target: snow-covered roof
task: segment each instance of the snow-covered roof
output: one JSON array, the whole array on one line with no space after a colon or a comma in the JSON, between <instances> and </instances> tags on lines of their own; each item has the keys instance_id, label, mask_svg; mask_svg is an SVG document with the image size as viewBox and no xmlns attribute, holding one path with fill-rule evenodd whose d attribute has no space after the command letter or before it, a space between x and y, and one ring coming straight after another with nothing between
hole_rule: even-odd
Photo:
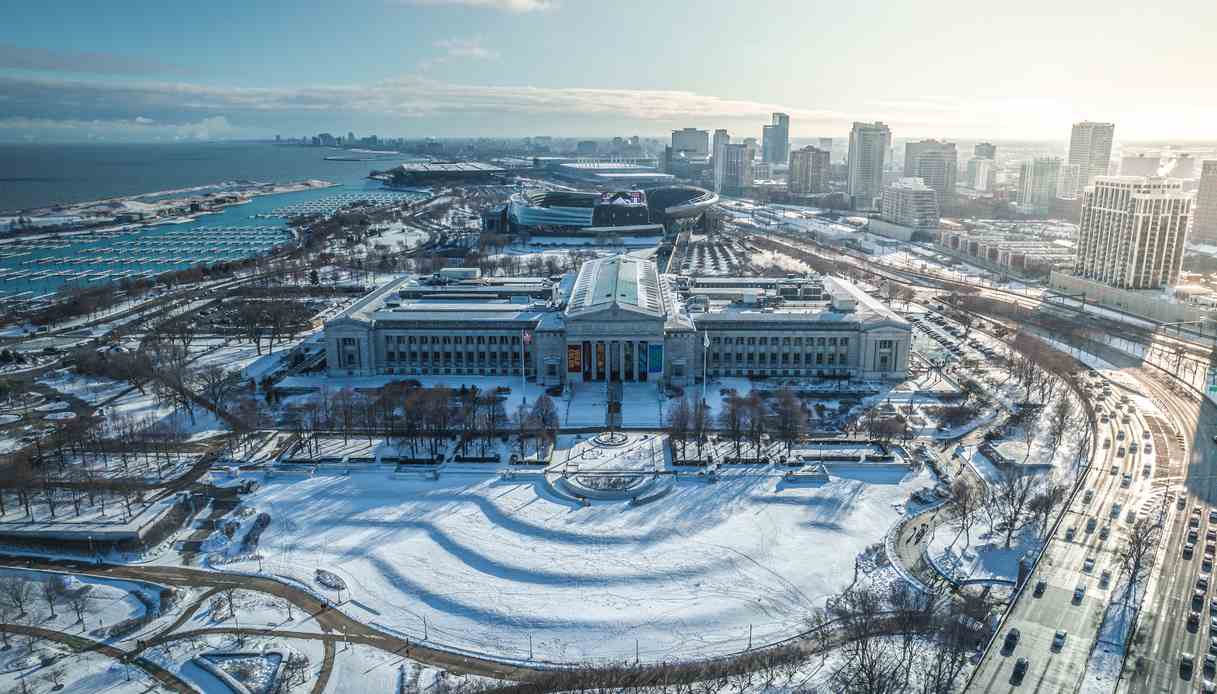
<instances>
[{"instance_id":1,"label":"snow-covered roof","mask_svg":"<svg viewBox=\"0 0 1217 694\"><path fill-rule=\"evenodd\" d=\"M656 265L653 261L627 255L617 256L588 261L583 264L576 279L568 303L567 316L575 316L599 311L615 305L623 307L660 318L664 318L667 312Z\"/></svg>"}]
</instances>

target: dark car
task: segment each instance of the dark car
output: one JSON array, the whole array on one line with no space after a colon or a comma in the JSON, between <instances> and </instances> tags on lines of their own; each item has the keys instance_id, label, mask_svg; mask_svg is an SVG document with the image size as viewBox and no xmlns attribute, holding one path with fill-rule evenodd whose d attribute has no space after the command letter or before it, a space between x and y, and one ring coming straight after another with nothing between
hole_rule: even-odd
<instances>
[{"instance_id":1,"label":"dark car","mask_svg":"<svg viewBox=\"0 0 1217 694\"><path fill-rule=\"evenodd\" d=\"M1008 631L1003 643L1003 652L1008 653L1013 652L1017 645L1021 634L1017 628L1013 628Z\"/></svg>"},{"instance_id":2,"label":"dark car","mask_svg":"<svg viewBox=\"0 0 1217 694\"><path fill-rule=\"evenodd\" d=\"M1029 661L1024 657L1018 659L1013 669L1013 672L1011 680L1013 684L1020 684L1024 678L1029 667Z\"/></svg>"},{"instance_id":3,"label":"dark car","mask_svg":"<svg viewBox=\"0 0 1217 694\"><path fill-rule=\"evenodd\" d=\"M1033 593L1035 597L1042 597L1045 591L1047 585L1045 580L1041 579L1035 584Z\"/></svg>"}]
</instances>

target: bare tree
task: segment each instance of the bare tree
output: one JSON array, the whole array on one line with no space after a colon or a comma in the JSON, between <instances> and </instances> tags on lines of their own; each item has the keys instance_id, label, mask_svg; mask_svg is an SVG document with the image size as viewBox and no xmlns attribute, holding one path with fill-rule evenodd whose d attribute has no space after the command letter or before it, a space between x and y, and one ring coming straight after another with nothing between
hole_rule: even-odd
<instances>
[{"instance_id":1,"label":"bare tree","mask_svg":"<svg viewBox=\"0 0 1217 694\"><path fill-rule=\"evenodd\" d=\"M41 597L49 609L52 620L57 616L55 611L55 607L61 595L59 587L54 582L52 578L40 583L39 597Z\"/></svg>"},{"instance_id":2,"label":"bare tree","mask_svg":"<svg viewBox=\"0 0 1217 694\"><path fill-rule=\"evenodd\" d=\"M84 625L85 614L90 610L93 605L93 600L89 586L86 586L67 595L67 601L77 618L77 623Z\"/></svg>"},{"instance_id":3,"label":"bare tree","mask_svg":"<svg viewBox=\"0 0 1217 694\"><path fill-rule=\"evenodd\" d=\"M9 575L0 577L0 596L12 607L18 611L19 616L26 614L26 606L34 599L34 589L31 583L18 576Z\"/></svg>"},{"instance_id":4,"label":"bare tree","mask_svg":"<svg viewBox=\"0 0 1217 694\"><path fill-rule=\"evenodd\" d=\"M679 459L682 463L687 459L686 450L690 429L691 410L687 398L682 397L673 401L669 407L667 414L669 435L672 445L674 458L679 452Z\"/></svg>"},{"instance_id":5,"label":"bare tree","mask_svg":"<svg viewBox=\"0 0 1217 694\"><path fill-rule=\"evenodd\" d=\"M800 440L806 430L806 413L800 400L789 388L783 387L777 391L773 404L774 424L774 430L777 437L784 445L787 456L791 454L793 445Z\"/></svg>"},{"instance_id":6,"label":"bare tree","mask_svg":"<svg viewBox=\"0 0 1217 694\"><path fill-rule=\"evenodd\" d=\"M1159 513L1154 515L1138 517L1119 553L1121 575L1128 579L1123 599L1127 601L1140 584L1147 578L1153 567L1155 556L1162 538L1162 519Z\"/></svg>"},{"instance_id":7,"label":"bare tree","mask_svg":"<svg viewBox=\"0 0 1217 694\"><path fill-rule=\"evenodd\" d=\"M965 546L970 545L970 530L976 520L976 516L983 501L983 494L961 476L954 478L951 487L951 495L950 508L953 513L952 522L959 530L951 545L958 541L960 534L965 538Z\"/></svg>"}]
</instances>

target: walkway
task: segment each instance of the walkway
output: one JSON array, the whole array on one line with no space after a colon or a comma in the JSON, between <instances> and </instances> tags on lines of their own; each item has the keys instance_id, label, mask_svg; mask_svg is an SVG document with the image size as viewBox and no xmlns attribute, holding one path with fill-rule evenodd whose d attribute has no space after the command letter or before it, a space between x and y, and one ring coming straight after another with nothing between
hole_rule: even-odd
<instances>
[{"instance_id":1,"label":"walkway","mask_svg":"<svg viewBox=\"0 0 1217 694\"><path fill-rule=\"evenodd\" d=\"M177 676L153 662L138 656L136 653L123 651L115 646L80 636L38 627L15 624L4 624L9 633L21 634L58 642L71 647L76 653L89 652L97 652L117 660L122 663L134 665L143 670L165 687L184 694L194 694L196 690Z\"/></svg>"}]
</instances>

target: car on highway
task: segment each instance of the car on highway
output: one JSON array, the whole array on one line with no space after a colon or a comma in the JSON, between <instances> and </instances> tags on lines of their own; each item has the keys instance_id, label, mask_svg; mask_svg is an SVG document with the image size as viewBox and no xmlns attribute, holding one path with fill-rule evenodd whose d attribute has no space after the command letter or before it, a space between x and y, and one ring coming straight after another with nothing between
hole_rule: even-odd
<instances>
[{"instance_id":1,"label":"car on highway","mask_svg":"<svg viewBox=\"0 0 1217 694\"><path fill-rule=\"evenodd\" d=\"M1211 558L1214 556L1215 550L1217 547L1213 544L1206 544L1204 553L1206 557Z\"/></svg>"},{"instance_id":2,"label":"car on highway","mask_svg":"<svg viewBox=\"0 0 1217 694\"><path fill-rule=\"evenodd\" d=\"M1110 514L1110 518L1118 518L1122 509L1122 504L1118 502L1113 504Z\"/></svg>"},{"instance_id":3,"label":"car on highway","mask_svg":"<svg viewBox=\"0 0 1217 694\"><path fill-rule=\"evenodd\" d=\"M1088 557L1084 559L1082 567L1082 571L1086 573L1091 573L1095 565L1095 561L1093 557Z\"/></svg>"},{"instance_id":4,"label":"car on highway","mask_svg":"<svg viewBox=\"0 0 1217 694\"><path fill-rule=\"evenodd\" d=\"M1086 528L1086 532L1089 533L1093 532L1097 526L1097 520L1092 517L1087 519Z\"/></svg>"},{"instance_id":5,"label":"car on highway","mask_svg":"<svg viewBox=\"0 0 1217 694\"><path fill-rule=\"evenodd\" d=\"M1076 529L1071 526L1066 529L1065 536L1066 541L1073 541L1075 537L1076 533Z\"/></svg>"},{"instance_id":6,"label":"car on highway","mask_svg":"<svg viewBox=\"0 0 1217 694\"><path fill-rule=\"evenodd\" d=\"M1217 528L1209 528L1206 532L1206 540L1210 542L1217 542Z\"/></svg>"},{"instance_id":7,"label":"car on highway","mask_svg":"<svg viewBox=\"0 0 1217 694\"><path fill-rule=\"evenodd\" d=\"M1073 604L1080 604L1085 596L1086 588L1085 584L1078 584L1073 594Z\"/></svg>"},{"instance_id":8,"label":"car on highway","mask_svg":"<svg viewBox=\"0 0 1217 694\"><path fill-rule=\"evenodd\" d=\"M1189 529L1187 537L1187 542L1193 544L1198 543L1198 529Z\"/></svg>"},{"instance_id":9,"label":"car on highway","mask_svg":"<svg viewBox=\"0 0 1217 694\"><path fill-rule=\"evenodd\" d=\"M1179 667L1180 676L1185 679L1190 679L1194 669L1194 655L1185 651L1184 653L1181 653Z\"/></svg>"},{"instance_id":10,"label":"car on highway","mask_svg":"<svg viewBox=\"0 0 1217 694\"><path fill-rule=\"evenodd\" d=\"M1013 652L1017 646L1020 638L1020 631L1016 628L1012 628L1007 633L1003 643L1002 652L1005 654L1009 654Z\"/></svg>"},{"instance_id":11,"label":"car on highway","mask_svg":"<svg viewBox=\"0 0 1217 694\"><path fill-rule=\"evenodd\" d=\"M1109 473L1112 476L1119 474L1119 466L1115 464L1110 466ZM1122 450L1123 452L1123 447L1120 447L1118 455L1123 455Z\"/></svg>"},{"instance_id":12,"label":"car on highway","mask_svg":"<svg viewBox=\"0 0 1217 694\"><path fill-rule=\"evenodd\" d=\"M1203 669L1206 679L1211 679L1217 672L1217 656L1210 653L1205 655Z\"/></svg>"},{"instance_id":13,"label":"car on highway","mask_svg":"<svg viewBox=\"0 0 1217 694\"><path fill-rule=\"evenodd\" d=\"M1213 569L1213 563L1214 559L1210 556L1207 556L1202 559L1201 570L1202 571L1207 573L1211 573Z\"/></svg>"},{"instance_id":14,"label":"car on highway","mask_svg":"<svg viewBox=\"0 0 1217 694\"><path fill-rule=\"evenodd\" d=\"M1121 441L1125 440L1126 436L1126 434L1124 430L1119 430L1117 433L1116 438Z\"/></svg>"},{"instance_id":15,"label":"car on highway","mask_svg":"<svg viewBox=\"0 0 1217 694\"><path fill-rule=\"evenodd\" d=\"M1046 589L1047 585L1046 581L1042 579L1037 581L1034 587L1033 593L1035 597L1042 597Z\"/></svg>"},{"instance_id":16,"label":"car on highway","mask_svg":"<svg viewBox=\"0 0 1217 694\"><path fill-rule=\"evenodd\" d=\"M1194 553L1195 546L1194 542L1187 542L1184 546L1182 555L1184 559L1191 559Z\"/></svg>"},{"instance_id":17,"label":"car on highway","mask_svg":"<svg viewBox=\"0 0 1217 694\"><path fill-rule=\"evenodd\" d=\"M1102 571L1100 578L1100 587L1105 588L1110 584L1111 579L1112 575L1111 571L1106 569Z\"/></svg>"},{"instance_id":18,"label":"car on highway","mask_svg":"<svg viewBox=\"0 0 1217 694\"><path fill-rule=\"evenodd\" d=\"M1100 528L1099 534L1100 540L1107 540L1110 534L1110 525L1105 525Z\"/></svg>"},{"instance_id":19,"label":"car on highway","mask_svg":"<svg viewBox=\"0 0 1217 694\"><path fill-rule=\"evenodd\" d=\"M1122 478L1122 487L1127 488L1131 486L1132 480L1132 475L1128 473L1125 473Z\"/></svg>"},{"instance_id":20,"label":"car on highway","mask_svg":"<svg viewBox=\"0 0 1217 694\"><path fill-rule=\"evenodd\" d=\"M1014 666L1011 681L1015 685L1021 684L1029 668L1029 661L1024 657L1018 659Z\"/></svg>"},{"instance_id":21,"label":"car on highway","mask_svg":"<svg viewBox=\"0 0 1217 694\"><path fill-rule=\"evenodd\" d=\"M1083 499L1083 503L1090 504L1094 497L1094 491L1091 489L1087 489L1084 493Z\"/></svg>"},{"instance_id":22,"label":"car on highway","mask_svg":"<svg viewBox=\"0 0 1217 694\"><path fill-rule=\"evenodd\" d=\"M1067 632L1063 630L1059 630L1055 632L1051 648L1054 651L1059 652L1063 647L1067 637Z\"/></svg>"}]
</instances>

